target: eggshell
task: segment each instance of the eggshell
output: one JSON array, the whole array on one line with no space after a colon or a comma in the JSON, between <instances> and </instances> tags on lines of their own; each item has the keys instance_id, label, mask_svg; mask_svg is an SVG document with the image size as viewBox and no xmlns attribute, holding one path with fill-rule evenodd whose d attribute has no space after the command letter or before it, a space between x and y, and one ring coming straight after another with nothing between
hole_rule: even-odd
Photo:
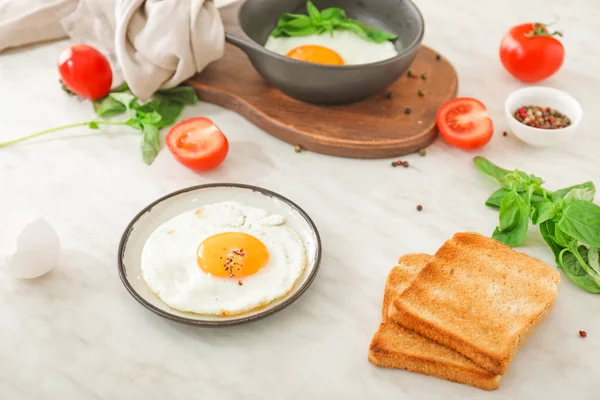
<instances>
[{"instance_id":1,"label":"eggshell","mask_svg":"<svg viewBox=\"0 0 600 400\"><path fill-rule=\"evenodd\" d=\"M15 212L1 217L2 225L0 229L0 269L17 278L29 279L39 277L47 273L57 265L60 254L60 240L55 230L45 219L35 214L19 212Z\"/></svg>"}]
</instances>

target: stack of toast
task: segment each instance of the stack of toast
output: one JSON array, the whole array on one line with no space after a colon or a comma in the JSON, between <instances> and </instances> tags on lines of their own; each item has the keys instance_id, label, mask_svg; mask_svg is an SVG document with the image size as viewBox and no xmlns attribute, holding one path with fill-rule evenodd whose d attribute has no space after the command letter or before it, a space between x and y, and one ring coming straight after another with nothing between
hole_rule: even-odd
<instances>
[{"instance_id":1,"label":"stack of toast","mask_svg":"<svg viewBox=\"0 0 600 400\"><path fill-rule=\"evenodd\" d=\"M553 307L556 298L560 276L556 270L536 259L516 251L501 243L476 233L457 233L432 256L425 254L410 254L401 257L396 267L389 273L385 288L381 323L370 344L369 361L377 366L403 369L466 384L486 390L494 390L499 387L501 379L519 346L536 325L541 322Z\"/></svg>"}]
</instances>

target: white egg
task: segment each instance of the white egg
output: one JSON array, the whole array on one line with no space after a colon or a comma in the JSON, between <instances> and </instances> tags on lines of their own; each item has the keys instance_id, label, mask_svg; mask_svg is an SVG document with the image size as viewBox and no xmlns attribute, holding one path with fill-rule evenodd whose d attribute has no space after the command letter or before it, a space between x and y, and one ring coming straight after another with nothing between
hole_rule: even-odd
<instances>
[{"instance_id":1,"label":"white egg","mask_svg":"<svg viewBox=\"0 0 600 400\"><path fill-rule=\"evenodd\" d=\"M339 31L337 30L332 33L325 33L318 35L291 37L281 37L277 38L270 36L264 46L267 49L282 55L286 55L292 50L304 45L315 45L325 47L336 52L343 60L345 65L367 64L385 60L394 57L398 55L397 49L391 41L386 41L381 43L377 43L364 39L352 32L348 31Z\"/></svg>"},{"instance_id":2,"label":"white egg","mask_svg":"<svg viewBox=\"0 0 600 400\"><path fill-rule=\"evenodd\" d=\"M58 262L60 251L60 243L58 235L50 224L40 216L22 212L12 212L11 214L1 217L2 225L0 232L0 269L17 278L29 279L41 276L53 269Z\"/></svg>"},{"instance_id":3,"label":"white egg","mask_svg":"<svg viewBox=\"0 0 600 400\"><path fill-rule=\"evenodd\" d=\"M247 206L237 202L222 202L208 205L181 214L165 222L150 234L143 247L141 261L142 276L151 291L170 307L181 311L222 316L238 314L262 307L288 293L301 275L307 263L306 251L300 236L286 224L284 216L272 215L264 210Z\"/></svg>"}]
</instances>

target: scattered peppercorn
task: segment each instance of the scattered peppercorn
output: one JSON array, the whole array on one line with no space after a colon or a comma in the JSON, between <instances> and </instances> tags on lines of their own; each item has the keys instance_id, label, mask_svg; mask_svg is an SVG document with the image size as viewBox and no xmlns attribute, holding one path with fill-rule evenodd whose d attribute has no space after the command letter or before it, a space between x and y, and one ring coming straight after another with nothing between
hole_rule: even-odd
<instances>
[{"instance_id":1,"label":"scattered peppercorn","mask_svg":"<svg viewBox=\"0 0 600 400\"><path fill-rule=\"evenodd\" d=\"M503 136L507 136L508 135L506 131L503 131Z\"/></svg>"},{"instance_id":2,"label":"scattered peppercorn","mask_svg":"<svg viewBox=\"0 0 600 400\"><path fill-rule=\"evenodd\" d=\"M241 286L243 285L242 281L238 281L238 285Z\"/></svg>"},{"instance_id":3,"label":"scattered peppercorn","mask_svg":"<svg viewBox=\"0 0 600 400\"><path fill-rule=\"evenodd\" d=\"M421 211L423 210L423 206L421 205L417 205L416 209L418 210L416 211Z\"/></svg>"},{"instance_id":4,"label":"scattered peppercorn","mask_svg":"<svg viewBox=\"0 0 600 400\"><path fill-rule=\"evenodd\" d=\"M386 98L390 100L393 99L394 95L394 93L390 91L391 92L387 92L386 97Z\"/></svg>"},{"instance_id":5,"label":"scattered peppercorn","mask_svg":"<svg viewBox=\"0 0 600 400\"><path fill-rule=\"evenodd\" d=\"M298 153L302 151L302 147L299 145L295 145L294 150L297 154Z\"/></svg>"},{"instance_id":6,"label":"scattered peppercorn","mask_svg":"<svg viewBox=\"0 0 600 400\"><path fill-rule=\"evenodd\" d=\"M422 80L426 80L427 78L427 74L425 73L421 73L420 77Z\"/></svg>"},{"instance_id":7,"label":"scattered peppercorn","mask_svg":"<svg viewBox=\"0 0 600 400\"><path fill-rule=\"evenodd\" d=\"M438 54L437 56L436 54L436 60L438 60L438 62L441 58L442 57Z\"/></svg>"},{"instance_id":8,"label":"scattered peppercorn","mask_svg":"<svg viewBox=\"0 0 600 400\"><path fill-rule=\"evenodd\" d=\"M402 166L406 168L409 167L409 162L407 161L403 161L402 164Z\"/></svg>"},{"instance_id":9,"label":"scattered peppercorn","mask_svg":"<svg viewBox=\"0 0 600 400\"><path fill-rule=\"evenodd\" d=\"M425 95L424 91L421 89L419 89L418 92L418 96L420 97L424 97Z\"/></svg>"},{"instance_id":10,"label":"scattered peppercorn","mask_svg":"<svg viewBox=\"0 0 600 400\"><path fill-rule=\"evenodd\" d=\"M407 74L408 77L413 77L414 73L412 69L408 69Z\"/></svg>"},{"instance_id":11,"label":"scattered peppercorn","mask_svg":"<svg viewBox=\"0 0 600 400\"><path fill-rule=\"evenodd\" d=\"M394 167L398 166L398 163L395 161L394 160L391 164L393 168Z\"/></svg>"},{"instance_id":12,"label":"scattered peppercorn","mask_svg":"<svg viewBox=\"0 0 600 400\"><path fill-rule=\"evenodd\" d=\"M411 108L406 108L404 111L405 114L407 115L411 114L412 111Z\"/></svg>"},{"instance_id":13,"label":"scattered peppercorn","mask_svg":"<svg viewBox=\"0 0 600 400\"><path fill-rule=\"evenodd\" d=\"M587 337L587 332L582 330L580 330L579 333L580 336L584 338Z\"/></svg>"},{"instance_id":14,"label":"scattered peppercorn","mask_svg":"<svg viewBox=\"0 0 600 400\"><path fill-rule=\"evenodd\" d=\"M419 150L419 155L421 156L425 156L426 154L426 150L427 149L423 148Z\"/></svg>"},{"instance_id":15,"label":"scattered peppercorn","mask_svg":"<svg viewBox=\"0 0 600 400\"><path fill-rule=\"evenodd\" d=\"M540 106L527 105L519 108L514 114L515 119L524 124L532 127L544 129L558 129L567 127L571 125L571 122L569 118L555 109L548 107L544 108Z\"/></svg>"}]
</instances>

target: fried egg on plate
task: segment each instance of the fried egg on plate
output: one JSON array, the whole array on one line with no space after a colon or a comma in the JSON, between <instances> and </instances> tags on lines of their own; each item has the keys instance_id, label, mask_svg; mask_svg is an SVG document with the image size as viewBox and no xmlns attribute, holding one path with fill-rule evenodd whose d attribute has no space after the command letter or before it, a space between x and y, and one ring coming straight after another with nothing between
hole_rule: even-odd
<instances>
[{"instance_id":1,"label":"fried egg on plate","mask_svg":"<svg viewBox=\"0 0 600 400\"><path fill-rule=\"evenodd\" d=\"M239 314L260 308L287 294L301 275L307 263L306 251L302 240L294 230L285 224L285 217L278 215L273 215L266 211L231 201L210 204L181 214L163 223L149 236L143 247L141 261L142 276L149 288L168 306L181 311L194 313L226 316Z\"/></svg>"},{"instance_id":2,"label":"fried egg on plate","mask_svg":"<svg viewBox=\"0 0 600 400\"><path fill-rule=\"evenodd\" d=\"M397 49L392 42L388 41L381 43L376 43L362 38L353 32L336 30L331 33L324 33L317 35L290 37L281 37L277 38L270 36L264 46L267 49L279 54L303 61L322 64L339 65L352 65L373 63L391 58L398 55Z\"/></svg>"}]
</instances>

